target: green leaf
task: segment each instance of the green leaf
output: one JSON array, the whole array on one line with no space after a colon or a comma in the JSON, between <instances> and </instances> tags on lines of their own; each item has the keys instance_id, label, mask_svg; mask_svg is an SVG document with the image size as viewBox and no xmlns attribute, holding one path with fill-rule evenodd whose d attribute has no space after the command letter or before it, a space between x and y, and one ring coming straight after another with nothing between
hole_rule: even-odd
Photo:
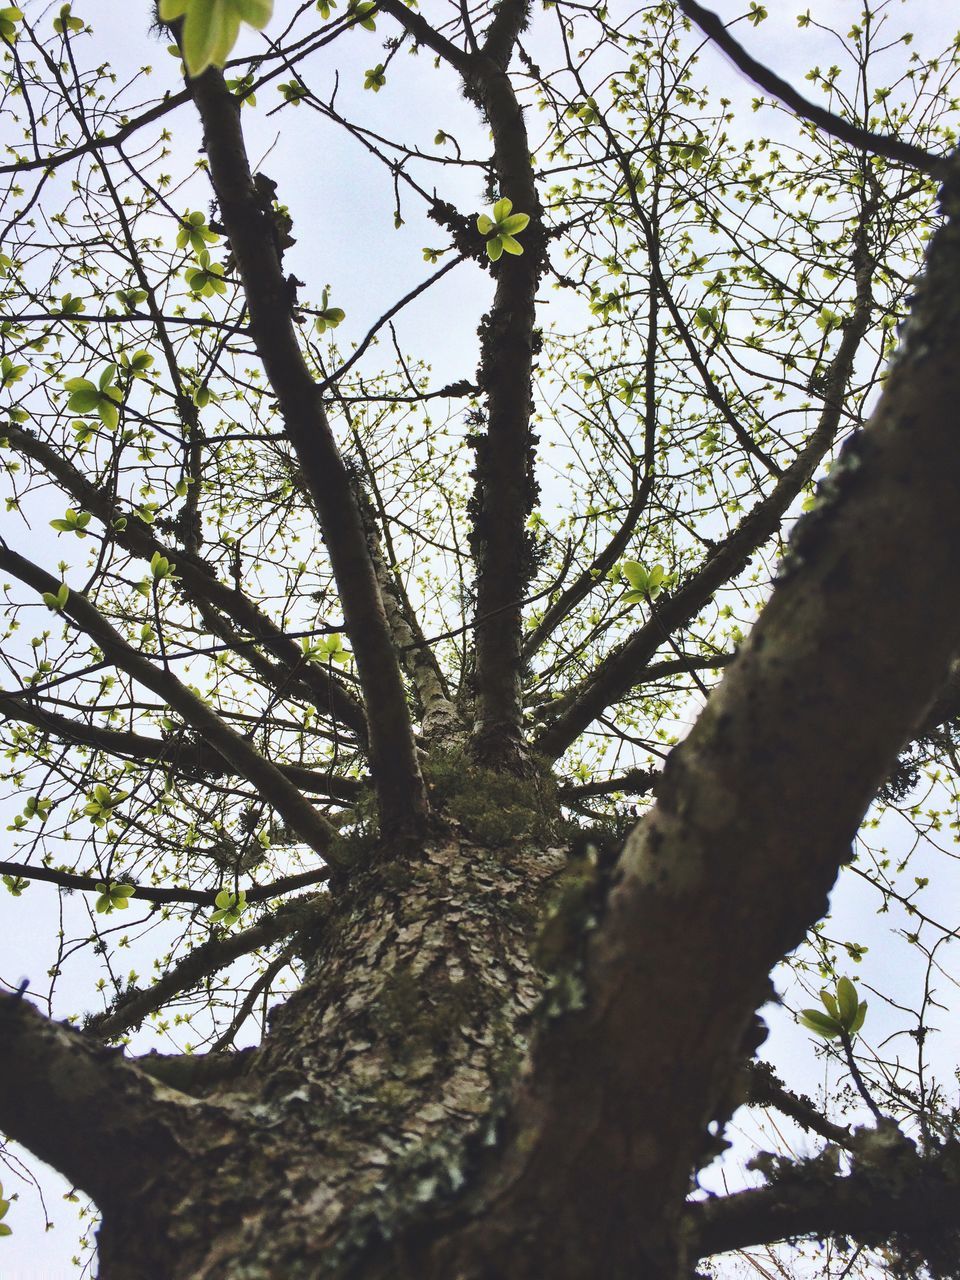
<instances>
[{"instance_id":1,"label":"green leaf","mask_svg":"<svg viewBox=\"0 0 960 1280\"><path fill-rule=\"evenodd\" d=\"M361 2L349 5L349 13L363 29L372 31L376 29L374 17L375 5L367 0L361 0Z\"/></svg>"},{"instance_id":2,"label":"green leaf","mask_svg":"<svg viewBox=\"0 0 960 1280\"><path fill-rule=\"evenodd\" d=\"M384 64L380 63L376 67L365 70L364 89L379 92L381 88L385 85L386 80L384 72Z\"/></svg>"},{"instance_id":3,"label":"green leaf","mask_svg":"<svg viewBox=\"0 0 960 1280\"><path fill-rule=\"evenodd\" d=\"M104 397L100 397L97 402L96 409L97 414L101 421L108 429L113 430L118 426L119 420L119 411L117 405L111 400Z\"/></svg>"},{"instance_id":4,"label":"green leaf","mask_svg":"<svg viewBox=\"0 0 960 1280\"><path fill-rule=\"evenodd\" d=\"M83 30L83 21L71 15L71 4L63 4L60 9L58 17L54 19L53 26L55 31L61 34L74 33Z\"/></svg>"},{"instance_id":5,"label":"green leaf","mask_svg":"<svg viewBox=\"0 0 960 1280\"><path fill-rule=\"evenodd\" d=\"M249 25L257 29L265 28L272 16L273 6L273 0L235 0L241 19Z\"/></svg>"},{"instance_id":6,"label":"green leaf","mask_svg":"<svg viewBox=\"0 0 960 1280\"><path fill-rule=\"evenodd\" d=\"M843 1028L835 1019L817 1009L806 1009L801 1011L799 1020L802 1025L824 1038L829 1039L837 1038L842 1034Z\"/></svg>"},{"instance_id":7,"label":"green leaf","mask_svg":"<svg viewBox=\"0 0 960 1280\"><path fill-rule=\"evenodd\" d=\"M244 889L237 893L225 888L219 891L215 898L216 909L211 916L213 921L221 923L229 927L237 922L246 908L246 894Z\"/></svg>"},{"instance_id":8,"label":"green leaf","mask_svg":"<svg viewBox=\"0 0 960 1280\"><path fill-rule=\"evenodd\" d=\"M837 1003L839 1011L839 1019L843 1024L849 1030L857 1015L859 1005L859 1001L856 989L853 983L847 977L841 977L837 984Z\"/></svg>"},{"instance_id":9,"label":"green leaf","mask_svg":"<svg viewBox=\"0 0 960 1280\"><path fill-rule=\"evenodd\" d=\"M867 1011L867 1002L861 1002L858 1006L857 1013L848 1028L848 1033L852 1038L859 1032L863 1025Z\"/></svg>"},{"instance_id":10,"label":"green leaf","mask_svg":"<svg viewBox=\"0 0 960 1280\"><path fill-rule=\"evenodd\" d=\"M322 333L329 329L337 327L345 318L345 312L339 307L329 307L325 306L317 315L314 322L317 332ZM326 296L326 291L324 291L324 304Z\"/></svg>"},{"instance_id":11,"label":"green leaf","mask_svg":"<svg viewBox=\"0 0 960 1280\"><path fill-rule=\"evenodd\" d=\"M154 362L154 356L147 351L141 350L135 353L130 359L130 366L135 372L140 373L144 372L152 366Z\"/></svg>"},{"instance_id":12,"label":"green leaf","mask_svg":"<svg viewBox=\"0 0 960 1280\"><path fill-rule=\"evenodd\" d=\"M820 999L829 1016L835 1021L840 1021L840 1016L839 1008L835 996L826 987L820 990Z\"/></svg>"},{"instance_id":13,"label":"green leaf","mask_svg":"<svg viewBox=\"0 0 960 1280\"><path fill-rule=\"evenodd\" d=\"M0 36L12 43L16 41L18 34L17 25L23 18L23 12L17 7L11 6L0 9Z\"/></svg>"},{"instance_id":14,"label":"green leaf","mask_svg":"<svg viewBox=\"0 0 960 1280\"><path fill-rule=\"evenodd\" d=\"M512 210L513 206L511 199L504 197L496 202L493 207L493 217L497 224L502 225L504 219L508 218Z\"/></svg>"},{"instance_id":15,"label":"green leaf","mask_svg":"<svg viewBox=\"0 0 960 1280\"><path fill-rule=\"evenodd\" d=\"M485 214L478 215L476 224L478 230L482 235L486 235L494 229L494 223L489 216Z\"/></svg>"},{"instance_id":16,"label":"green leaf","mask_svg":"<svg viewBox=\"0 0 960 1280\"><path fill-rule=\"evenodd\" d=\"M511 215L500 221L499 226L500 231L509 234L513 234L522 231L529 223L530 219L529 215L522 213Z\"/></svg>"},{"instance_id":17,"label":"green leaf","mask_svg":"<svg viewBox=\"0 0 960 1280\"><path fill-rule=\"evenodd\" d=\"M491 261L497 261L502 255L504 247L501 237L498 235L486 241L486 252Z\"/></svg>"},{"instance_id":18,"label":"green leaf","mask_svg":"<svg viewBox=\"0 0 960 1280\"><path fill-rule=\"evenodd\" d=\"M228 7L227 0L192 0L186 14L181 36L184 59L189 75L195 78L212 65L222 68L239 34L240 18L233 6Z\"/></svg>"},{"instance_id":19,"label":"green leaf","mask_svg":"<svg viewBox=\"0 0 960 1280\"><path fill-rule=\"evenodd\" d=\"M62 611L69 599L69 589L66 583L62 583L56 593L42 593L42 599L45 605L53 611L58 612Z\"/></svg>"},{"instance_id":20,"label":"green leaf","mask_svg":"<svg viewBox=\"0 0 960 1280\"><path fill-rule=\"evenodd\" d=\"M646 570L638 561L626 560L620 566L622 573L629 583L631 587L640 592L645 592L649 584L649 576Z\"/></svg>"}]
</instances>

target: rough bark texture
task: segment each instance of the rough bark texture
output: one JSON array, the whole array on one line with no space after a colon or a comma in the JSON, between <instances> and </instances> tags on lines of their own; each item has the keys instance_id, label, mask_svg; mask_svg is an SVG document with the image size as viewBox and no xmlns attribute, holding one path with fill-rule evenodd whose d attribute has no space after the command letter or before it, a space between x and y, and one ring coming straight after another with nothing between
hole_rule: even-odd
<instances>
[{"instance_id":1,"label":"rough bark texture","mask_svg":"<svg viewBox=\"0 0 960 1280\"><path fill-rule=\"evenodd\" d=\"M529 939L541 902L565 861L562 849L485 849L453 834L417 850L413 856L371 867L338 896L307 946L311 949L310 976L298 993L276 1012L269 1035L257 1053L242 1059L242 1074L210 1090L201 1102L180 1098L190 1118L190 1140L145 1168L143 1190L106 1200L101 1242L101 1275L116 1280L306 1277L347 1274L367 1250L390 1254L391 1275L411 1274L388 1243L417 1221L444 1209L473 1176L483 1149L496 1143L508 1085L524 1052L544 982L530 955ZM149 1268L141 1247L144 1238L152 1241Z\"/></svg>"}]
</instances>

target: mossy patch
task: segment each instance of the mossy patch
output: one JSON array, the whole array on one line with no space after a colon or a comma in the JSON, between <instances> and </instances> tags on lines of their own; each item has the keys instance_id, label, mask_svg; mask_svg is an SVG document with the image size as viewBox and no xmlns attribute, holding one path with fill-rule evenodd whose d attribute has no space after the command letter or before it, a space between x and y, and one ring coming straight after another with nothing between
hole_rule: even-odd
<instances>
[{"instance_id":1,"label":"mossy patch","mask_svg":"<svg viewBox=\"0 0 960 1280\"><path fill-rule=\"evenodd\" d=\"M527 841L548 842L556 838L560 827L560 811L555 782L547 769L534 765L525 777L478 763L464 751L436 750L424 761L423 770L434 803L446 816L459 822L466 834L486 846L498 846Z\"/></svg>"},{"instance_id":2,"label":"mossy patch","mask_svg":"<svg viewBox=\"0 0 960 1280\"><path fill-rule=\"evenodd\" d=\"M469 978L453 981L443 972L430 975L415 975L408 964L401 964L384 981L372 1013L379 1025L379 1029L400 1056L408 1060L427 1053L443 1051L463 1023L475 1019L480 991L476 981Z\"/></svg>"}]
</instances>

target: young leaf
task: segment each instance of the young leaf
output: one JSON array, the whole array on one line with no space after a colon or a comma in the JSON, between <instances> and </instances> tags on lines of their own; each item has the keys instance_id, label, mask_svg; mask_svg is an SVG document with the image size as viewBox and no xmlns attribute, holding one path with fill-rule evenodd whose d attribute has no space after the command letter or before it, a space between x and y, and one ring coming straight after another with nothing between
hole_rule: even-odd
<instances>
[{"instance_id":1,"label":"young leaf","mask_svg":"<svg viewBox=\"0 0 960 1280\"><path fill-rule=\"evenodd\" d=\"M826 1039L838 1038L843 1032L843 1027L836 1021L828 1015L816 1009L806 1009L801 1011L799 1022L808 1029Z\"/></svg>"}]
</instances>

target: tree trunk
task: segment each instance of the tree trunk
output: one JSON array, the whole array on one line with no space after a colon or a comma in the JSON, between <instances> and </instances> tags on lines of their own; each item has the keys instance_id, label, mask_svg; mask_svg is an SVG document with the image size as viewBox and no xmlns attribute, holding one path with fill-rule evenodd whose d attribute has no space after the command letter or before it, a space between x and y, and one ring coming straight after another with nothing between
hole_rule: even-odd
<instances>
[{"instance_id":1,"label":"tree trunk","mask_svg":"<svg viewBox=\"0 0 960 1280\"><path fill-rule=\"evenodd\" d=\"M515 845L488 849L452 834L361 872L335 897L315 936L306 943L309 973L301 989L275 1012L267 1038L255 1053L242 1055L242 1074L199 1091L176 1149L146 1168L134 1151L119 1181L123 1196L103 1202L100 1254L102 1280L212 1280L217 1276L293 1280L321 1275L453 1275L429 1262L434 1243L459 1230L451 1209L456 1194L501 1143L501 1111L541 1007L545 980L531 956L530 942L544 897L562 880L567 858L563 849Z\"/></svg>"}]
</instances>

